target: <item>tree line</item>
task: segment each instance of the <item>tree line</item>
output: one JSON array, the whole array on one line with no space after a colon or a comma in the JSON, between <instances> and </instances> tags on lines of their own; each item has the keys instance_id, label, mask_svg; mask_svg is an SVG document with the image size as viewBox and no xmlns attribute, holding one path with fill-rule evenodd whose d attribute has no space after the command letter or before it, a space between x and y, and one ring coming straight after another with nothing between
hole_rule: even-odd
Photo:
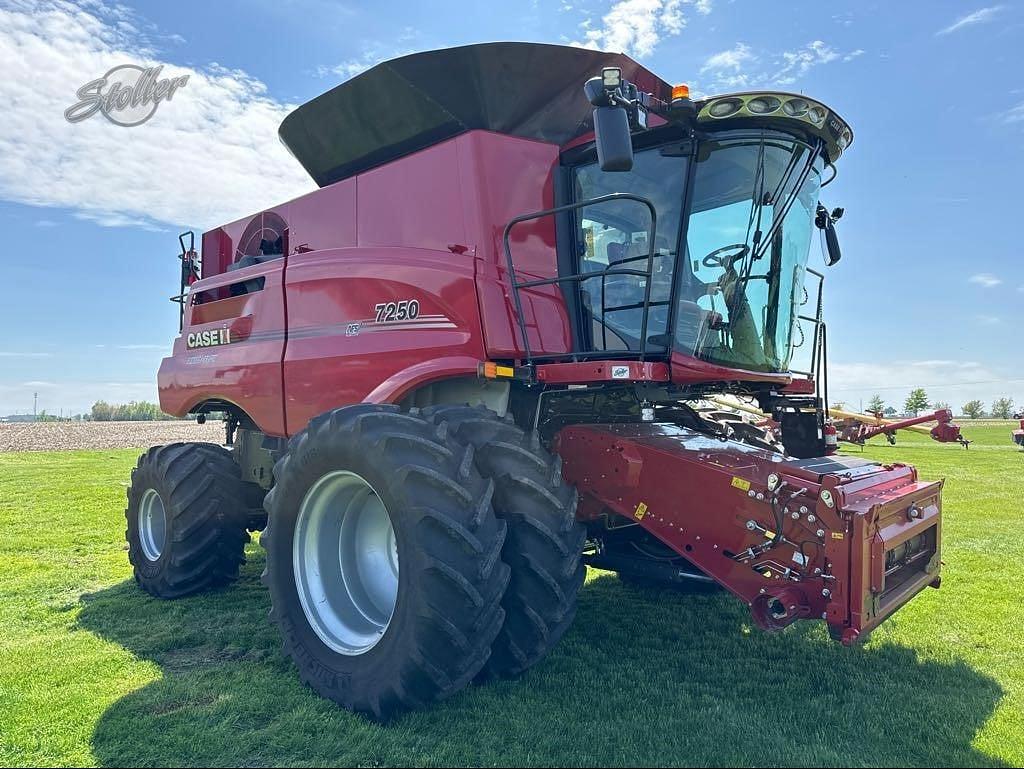
<instances>
[{"instance_id":1,"label":"tree line","mask_svg":"<svg viewBox=\"0 0 1024 769\"><path fill-rule=\"evenodd\" d=\"M984 402L978 399L970 400L961 406L959 415L973 419L985 418L1006 419L1014 418L1020 412L1016 410L1013 398L1001 397L994 400L987 409ZM942 409L952 409L947 402L939 401L931 402L924 388L916 388L911 390L903 404L903 413L917 417L921 412L936 411ZM874 394L867 406L867 412L887 417L897 416L897 410L894 406L887 404L879 394ZM833 407L842 408L844 404L832 404Z\"/></svg>"},{"instance_id":2,"label":"tree line","mask_svg":"<svg viewBox=\"0 0 1024 769\"><path fill-rule=\"evenodd\" d=\"M162 412L157 404L144 401L132 401L126 404L113 404L98 400L92 407L90 413L86 418L92 421L146 421L169 420L176 418Z\"/></svg>"}]
</instances>

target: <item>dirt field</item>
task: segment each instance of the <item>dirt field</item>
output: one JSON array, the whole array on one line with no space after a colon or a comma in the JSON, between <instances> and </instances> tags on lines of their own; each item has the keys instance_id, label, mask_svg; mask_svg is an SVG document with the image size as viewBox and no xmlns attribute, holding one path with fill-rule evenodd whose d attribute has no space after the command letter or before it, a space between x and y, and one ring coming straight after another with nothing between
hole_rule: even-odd
<instances>
[{"instance_id":1,"label":"dirt field","mask_svg":"<svg viewBox=\"0 0 1024 769\"><path fill-rule=\"evenodd\" d=\"M221 443L224 437L224 427L222 422L212 421L202 426L190 421L166 421L162 422L73 422L51 423L0 423L0 452L92 449L137 448L178 441L205 441Z\"/></svg>"}]
</instances>

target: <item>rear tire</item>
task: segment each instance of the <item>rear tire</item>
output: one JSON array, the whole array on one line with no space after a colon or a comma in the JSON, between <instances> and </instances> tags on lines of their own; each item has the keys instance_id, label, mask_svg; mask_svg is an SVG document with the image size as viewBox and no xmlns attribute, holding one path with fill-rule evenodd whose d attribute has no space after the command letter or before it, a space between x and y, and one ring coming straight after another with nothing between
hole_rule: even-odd
<instances>
[{"instance_id":1,"label":"rear tire","mask_svg":"<svg viewBox=\"0 0 1024 769\"><path fill-rule=\"evenodd\" d=\"M577 492L561 478L561 459L544 449L536 433L524 431L513 422L483 407L441 405L425 408L422 414L437 424L448 424L457 439L476 448L475 461L482 475L495 483L494 507L496 515L508 523L509 532L501 557L512 569L511 581L504 599L505 623L492 648L492 653L485 670L486 675L504 677L519 675L542 659L559 641L575 618L578 593L587 573L581 557L587 532L575 519Z\"/></svg>"},{"instance_id":2,"label":"rear tire","mask_svg":"<svg viewBox=\"0 0 1024 769\"><path fill-rule=\"evenodd\" d=\"M493 485L480 477L473 464L473 451L448 437L447 430L389 405L360 404L335 410L314 418L305 430L294 437L273 471L277 483L265 499L269 522L260 540L268 555L263 578L273 598L271 616L282 633L285 652L296 662L302 680L323 696L351 710L385 721L402 711L439 700L459 691L478 674L490 655L490 647L505 618L500 602L509 580L509 568L499 559L507 527L494 516L491 504ZM364 515L365 503L317 507L318 490L332 478L357 478L365 484L364 498L374 500L374 517L382 510L390 525L387 562L394 579L381 611L367 610L363 597L379 592L364 561L369 549L355 544L349 557L345 532L352 514ZM319 510L328 537L308 537L310 510ZM325 541L328 546L313 552L316 568L311 568L305 542ZM369 631L361 631L363 617L372 620ZM331 510L339 509L335 525L330 529Z\"/></svg>"},{"instance_id":3,"label":"rear tire","mask_svg":"<svg viewBox=\"0 0 1024 769\"><path fill-rule=\"evenodd\" d=\"M177 598L227 583L235 579L244 560L244 546L248 541L246 495L237 466L228 451L214 444L198 443L179 443L151 448L141 456L132 474L126 510L128 553L137 583L150 594L163 599Z\"/></svg>"}]
</instances>

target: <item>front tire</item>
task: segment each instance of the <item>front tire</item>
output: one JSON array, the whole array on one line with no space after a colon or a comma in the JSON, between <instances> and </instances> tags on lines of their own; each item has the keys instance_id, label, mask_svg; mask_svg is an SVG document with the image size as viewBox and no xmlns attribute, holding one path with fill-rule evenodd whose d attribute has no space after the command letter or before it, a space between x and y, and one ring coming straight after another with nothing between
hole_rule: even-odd
<instances>
[{"instance_id":1,"label":"front tire","mask_svg":"<svg viewBox=\"0 0 1024 769\"><path fill-rule=\"evenodd\" d=\"M503 602L506 618L485 670L489 676L509 677L521 674L541 660L560 640L575 618L578 594L587 573L581 558L587 531L575 518L577 493L561 476L561 459L546 451L535 431L526 432L509 419L504 419L485 407L442 405L424 408L424 416L439 424L448 424L458 439L476 448L476 463L482 475L495 483L494 512L508 523L509 534L502 553L503 560L512 568L512 577Z\"/></svg>"},{"instance_id":2,"label":"front tire","mask_svg":"<svg viewBox=\"0 0 1024 769\"><path fill-rule=\"evenodd\" d=\"M447 436L447 430L388 405L361 404L331 411L312 420L306 429L294 437L274 469L275 485L265 499L269 522L260 540L268 553L264 578L272 597L271 615L282 633L285 651L297 664L301 678L318 693L351 710L385 721L402 711L445 698L467 685L485 664L504 617L500 603L509 579L509 568L499 559L506 526L492 514L492 486L475 471L472 452Z\"/></svg>"},{"instance_id":3,"label":"front tire","mask_svg":"<svg viewBox=\"0 0 1024 769\"><path fill-rule=\"evenodd\" d=\"M141 456L132 474L126 510L128 553L136 581L145 591L158 598L173 599L225 584L235 579L244 560L244 545L248 542L246 492L237 466L228 451L214 444L198 443L178 443L151 448Z\"/></svg>"}]
</instances>

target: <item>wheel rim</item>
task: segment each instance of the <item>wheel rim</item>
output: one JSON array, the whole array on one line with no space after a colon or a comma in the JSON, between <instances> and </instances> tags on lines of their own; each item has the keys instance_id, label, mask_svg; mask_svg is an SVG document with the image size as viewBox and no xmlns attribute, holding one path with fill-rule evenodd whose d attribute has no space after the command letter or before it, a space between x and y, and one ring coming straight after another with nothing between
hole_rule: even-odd
<instances>
[{"instance_id":1,"label":"wheel rim","mask_svg":"<svg viewBox=\"0 0 1024 769\"><path fill-rule=\"evenodd\" d=\"M138 524L140 543L144 554L148 560L155 561L160 558L166 543L167 526L165 509L162 499L157 491L153 489L147 489L143 495L139 508L138 517Z\"/></svg>"},{"instance_id":2,"label":"wheel rim","mask_svg":"<svg viewBox=\"0 0 1024 769\"><path fill-rule=\"evenodd\" d=\"M373 487L362 476L346 471L336 471L324 475L309 489L300 506L293 539L293 567L298 596L307 620L320 639L334 651L347 655L363 655L378 643L389 626L398 596L399 568L396 538L388 511Z\"/></svg>"}]
</instances>

